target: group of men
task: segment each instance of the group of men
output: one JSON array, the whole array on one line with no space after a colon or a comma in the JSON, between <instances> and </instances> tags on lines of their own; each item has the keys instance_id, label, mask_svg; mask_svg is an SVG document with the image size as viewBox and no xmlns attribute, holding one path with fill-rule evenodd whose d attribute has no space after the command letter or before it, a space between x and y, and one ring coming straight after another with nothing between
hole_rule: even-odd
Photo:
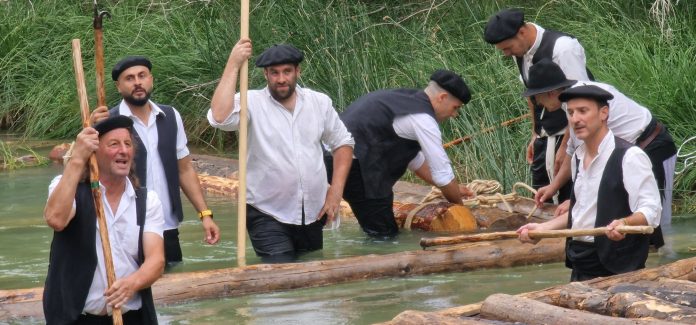
<instances>
[{"instance_id":1,"label":"group of men","mask_svg":"<svg viewBox=\"0 0 696 325\"><path fill-rule=\"evenodd\" d=\"M462 77L449 70L435 70L424 88L379 90L362 96L338 114L328 95L298 85L304 53L290 45L273 45L256 58L255 65L261 68L268 85L262 89L248 91L249 152L247 182L247 230L255 252L265 262L292 262L302 253L322 249L324 224L337 217L342 197L349 203L366 235L386 239L399 233L392 209L394 183L408 170L439 189L450 203L461 203L462 195L452 165L442 145L442 134L437 124L457 116L460 108L471 100L471 92ZM44 218L55 231L44 295L44 311L48 324L95 324L107 320L114 306L122 309L128 324L156 324L149 286L162 274L165 265L182 261L177 229L183 218L180 188L198 211L208 244L219 241L219 230L207 206L192 164L181 117L175 108L150 101L153 86L152 63L146 58L132 55L116 63L111 75L123 100L114 108L99 107L92 113L94 128L85 128L77 137L63 174L52 181ZM540 224L529 224L519 228L520 240L530 241L528 230L609 226L606 237L580 237L568 241L567 260L574 281L643 268L648 248L647 236L624 235L614 230L617 225L659 225L669 207L675 148L667 129L644 108L609 85L593 81L585 65L584 49L574 37L526 22L520 10L503 10L489 18L483 39L516 60L533 120L531 140L527 149L538 204L551 200L561 205L554 220ZM233 47L206 115L211 126L228 131L238 130L240 122L240 96L235 89L242 64L252 56L252 40L240 39ZM92 153L96 154L117 280L108 288L89 185L85 178L86 161Z\"/></svg>"}]
</instances>

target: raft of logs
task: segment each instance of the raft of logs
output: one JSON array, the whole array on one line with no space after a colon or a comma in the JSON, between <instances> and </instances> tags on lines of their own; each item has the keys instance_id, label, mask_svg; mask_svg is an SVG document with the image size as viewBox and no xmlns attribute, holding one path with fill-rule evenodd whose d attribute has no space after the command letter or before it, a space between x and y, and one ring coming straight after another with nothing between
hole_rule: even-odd
<instances>
[{"instance_id":1,"label":"raft of logs","mask_svg":"<svg viewBox=\"0 0 696 325\"><path fill-rule=\"evenodd\" d=\"M391 321L384 324L531 324L670 324L681 323L696 324L696 256L654 268L580 282L573 282L539 291L525 293L514 296L503 294L494 294L479 303L432 312L406 311L398 315Z\"/></svg>"}]
</instances>

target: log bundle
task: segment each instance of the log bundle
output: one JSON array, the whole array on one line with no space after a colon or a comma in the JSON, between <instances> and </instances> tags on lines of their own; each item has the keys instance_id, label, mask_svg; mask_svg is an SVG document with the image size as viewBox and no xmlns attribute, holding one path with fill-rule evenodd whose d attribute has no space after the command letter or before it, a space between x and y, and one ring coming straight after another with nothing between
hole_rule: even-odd
<instances>
[{"instance_id":1,"label":"log bundle","mask_svg":"<svg viewBox=\"0 0 696 325\"><path fill-rule=\"evenodd\" d=\"M646 269L618 275L552 287L544 290L526 293L515 296L500 294L491 295L483 302L432 312L431 314L451 318L468 320L467 316L475 316L474 321L491 320L513 323L538 324L670 324L680 323L691 324L696 323L696 283L692 281L696 261L696 257L678 261L652 269ZM408 310L405 315L419 315L406 322L401 314L392 320L389 324L430 324L426 321L418 322L429 318L428 313L413 314Z\"/></svg>"}]
</instances>

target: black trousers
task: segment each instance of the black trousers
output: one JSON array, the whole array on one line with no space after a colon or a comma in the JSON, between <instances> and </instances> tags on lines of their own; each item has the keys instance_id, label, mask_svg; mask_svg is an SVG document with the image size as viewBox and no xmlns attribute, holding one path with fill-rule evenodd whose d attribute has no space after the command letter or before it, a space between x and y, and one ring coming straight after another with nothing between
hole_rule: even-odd
<instances>
[{"instance_id":1,"label":"black trousers","mask_svg":"<svg viewBox=\"0 0 696 325\"><path fill-rule=\"evenodd\" d=\"M178 263L182 261L182 252L179 239L179 233L178 229L171 229L169 230L165 230L163 234L164 240L165 258L166 264L174 264Z\"/></svg>"},{"instance_id":2,"label":"black trousers","mask_svg":"<svg viewBox=\"0 0 696 325\"><path fill-rule=\"evenodd\" d=\"M567 261L572 269L570 281L583 281L604 276L614 275L614 273L606 269L602 264L600 260L594 243L571 240L566 250L566 255Z\"/></svg>"},{"instance_id":3,"label":"black trousers","mask_svg":"<svg viewBox=\"0 0 696 325\"><path fill-rule=\"evenodd\" d=\"M112 325L113 323L112 317L107 315L102 316L87 314L82 314L74 324L77 325ZM122 314L123 324L126 325L150 325L143 320L143 316L141 310L133 310Z\"/></svg>"},{"instance_id":4,"label":"black trousers","mask_svg":"<svg viewBox=\"0 0 696 325\"><path fill-rule=\"evenodd\" d=\"M547 137L539 137L534 141L533 148L533 161L530 168L532 179L532 186L535 190L550 184L550 180L547 173L546 166L546 151L548 139ZM570 194L572 189L572 182L568 182L558 191L558 199L560 203L570 198ZM562 137L557 137L555 147L555 151L558 150L562 142ZM546 202L553 203L552 198Z\"/></svg>"},{"instance_id":5,"label":"black trousers","mask_svg":"<svg viewBox=\"0 0 696 325\"><path fill-rule=\"evenodd\" d=\"M254 249L257 256L261 257L263 263L285 263L294 262L300 254L321 249L323 248L323 235L322 230L326 222L327 216L308 225L300 225L286 224L281 222L250 205L247 205L247 230Z\"/></svg>"}]
</instances>

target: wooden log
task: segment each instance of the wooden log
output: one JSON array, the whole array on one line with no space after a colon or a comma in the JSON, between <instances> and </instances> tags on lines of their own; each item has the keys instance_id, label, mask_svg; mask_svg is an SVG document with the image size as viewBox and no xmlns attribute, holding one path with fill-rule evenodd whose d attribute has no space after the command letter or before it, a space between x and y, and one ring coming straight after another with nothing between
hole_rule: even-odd
<instances>
[{"instance_id":1,"label":"wooden log","mask_svg":"<svg viewBox=\"0 0 696 325\"><path fill-rule=\"evenodd\" d=\"M433 324L450 325L487 325L494 324L501 325L506 324L497 321L493 321L482 319L474 319L453 317L418 311L412 311L408 310L398 314L395 318L388 322L377 324L378 325L429 325Z\"/></svg>"},{"instance_id":2,"label":"wooden log","mask_svg":"<svg viewBox=\"0 0 696 325\"><path fill-rule=\"evenodd\" d=\"M648 317L670 321L688 323L692 324L696 323L696 308L683 306L659 299L643 293L637 292L620 292L612 295L608 302L607 306L609 310L613 315L630 318L643 318Z\"/></svg>"},{"instance_id":3,"label":"wooden log","mask_svg":"<svg viewBox=\"0 0 696 325\"><path fill-rule=\"evenodd\" d=\"M684 259L654 268L640 270L608 277L602 277L582 282L592 288L605 290L610 287L622 283L632 283L644 280L656 280L660 278L664 278L679 279L687 276L693 271L696 266L696 257ZM544 302L552 303L559 300L559 296L565 285L559 285L541 290L524 293L517 296L533 299ZM475 315L480 313L481 302L441 310L436 312L439 314L458 317Z\"/></svg>"},{"instance_id":4,"label":"wooden log","mask_svg":"<svg viewBox=\"0 0 696 325\"><path fill-rule=\"evenodd\" d=\"M319 286L388 277L419 275L448 272L459 272L484 268L494 268L561 261L564 257L564 241L559 239L547 239L534 246L524 245L509 241L463 245L428 251L412 251L383 255L371 255L330 260L283 264L265 264L217 270L183 273L166 274L152 286L156 304L165 305L207 299ZM25 305L41 311L41 303L42 287L24 290L0 291L0 300L3 310L16 310L19 305ZM7 314L3 317L26 317L26 314Z\"/></svg>"},{"instance_id":5,"label":"wooden log","mask_svg":"<svg viewBox=\"0 0 696 325\"><path fill-rule=\"evenodd\" d=\"M488 297L483 303L481 309L481 317L491 319L513 322L520 322L526 324L560 324L586 325L609 324L617 325L628 324L671 324L673 323L650 319L628 319L605 316L577 310L568 309L547 304L531 299L513 296L505 294L495 294Z\"/></svg>"},{"instance_id":6,"label":"wooden log","mask_svg":"<svg viewBox=\"0 0 696 325\"><path fill-rule=\"evenodd\" d=\"M426 231L433 231L442 232L446 231L453 232L472 232L478 229L475 217L467 207L446 202L441 202L421 204L413 204L409 203L403 204L395 201L393 207L396 221L400 228L405 229L418 229Z\"/></svg>"},{"instance_id":7,"label":"wooden log","mask_svg":"<svg viewBox=\"0 0 696 325\"><path fill-rule=\"evenodd\" d=\"M593 288L582 282L571 282L561 288L560 293L557 300L554 300L551 304L571 309L583 310L604 315L611 315L608 306L608 302L612 295L611 293L603 290Z\"/></svg>"},{"instance_id":8,"label":"wooden log","mask_svg":"<svg viewBox=\"0 0 696 325\"><path fill-rule=\"evenodd\" d=\"M631 284L618 284L609 288L608 292L614 293L631 292L635 292L644 293L657 298L673 303L688 307L696 307L696 283L684 280L678 280L661 278L657 281L641 281Z\"/></svg>"}]
</instances>

